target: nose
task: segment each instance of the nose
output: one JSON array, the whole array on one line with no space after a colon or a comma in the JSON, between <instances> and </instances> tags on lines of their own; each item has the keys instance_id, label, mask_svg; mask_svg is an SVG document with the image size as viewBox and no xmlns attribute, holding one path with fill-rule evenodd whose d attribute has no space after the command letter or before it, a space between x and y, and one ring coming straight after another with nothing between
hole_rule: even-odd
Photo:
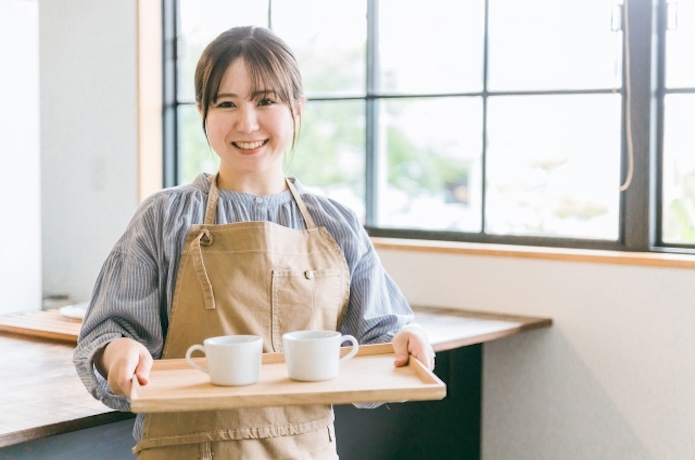
<instances>
[{"instance_id":1,"label":"nose","mask_svg":"<svg viewBox=\"0 0 695 460\"><path fill-rule=\"evenodd\" d=\"M258 129L258 124L257 113L255 107L241 107L238 113L239 117L237 123L237 130L240 132L249 133L254 131Z\"/></svg>"}]
</instances>

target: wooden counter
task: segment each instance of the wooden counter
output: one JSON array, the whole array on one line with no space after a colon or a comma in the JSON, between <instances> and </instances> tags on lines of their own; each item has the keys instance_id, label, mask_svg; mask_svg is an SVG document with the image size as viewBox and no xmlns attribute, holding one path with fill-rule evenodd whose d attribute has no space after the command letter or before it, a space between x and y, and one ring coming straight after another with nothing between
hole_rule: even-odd
<instances>
[{"instance_id":1,"label":"wooden counter","mask_svg":"<svg viewBox=\"0 0 695 460\"><path fill-rule=\"evenodd\" d=\"M435 351L444 351L475 344L480 344L530 330L549 327L553 324L550 318L524 316L456 309L417 306L413 306L415 321L427 331L430 341Z\"/></svg>"},{"instance_id":2,"label":"wooden counter","mask_svg":"<svg viewBox=\"0 0 695 460\"><path fill-rule=\"evenodd\" d=\"M91 397L80 382L72 363L73 342L69 340L55 340L5 332L0 332L0 344L3 354L3 364L0 368L0 406L4 410L0 420L0 448L62 433L66 433L130 418L132 414L113 411ZM436 308L415 307L416 321L424 327L436 351L443 351L485 342L537 328L549 327L552 320L545 318L525 317Z\"/></svg>"},{"instance_id":3,"label":"wooden counter","mask_svg":"<svg viewBox=\"0 0 695 460\"><path fill-rule=\"evenodd\" d=\"M0 333L0 348L2 352L2 365L0 369L0 406L3 412L0 418L0 448L11 445L104 424L132 417L129 413L115 412L92 397L86 390L80 381L72 362L73 345L61 341L4 333Z\"/></svg>"}]
</instances>

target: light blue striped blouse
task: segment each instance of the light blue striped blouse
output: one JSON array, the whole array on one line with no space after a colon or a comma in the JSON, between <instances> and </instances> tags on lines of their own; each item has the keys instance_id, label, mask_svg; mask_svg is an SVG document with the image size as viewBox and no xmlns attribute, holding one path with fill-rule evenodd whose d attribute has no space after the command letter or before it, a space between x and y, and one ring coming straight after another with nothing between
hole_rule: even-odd
<instances>
[{"instance_id":1,"label":"light blue striped blouse","mask_svg":"<svg viewBox=\"0 0 695 460\"><path fill-rule=\"evenodd\" d=\"M74 362L79 376L92 395L111 408L122 411L130 411L129 400L110 392L106 382L93 367L92 358L96 351L115 338L130 337L143 343L157 360L161 355L176 282L177 269L184 241L191 225L203 222L209 184L208 175L200 174L192 184L165 189L152 195L140 205L124 233L106 259L96 282L74 355ZM384 269L367 234L354 213L334 200L306 192L296 178L294 184L302 196L317 226L324 226L342 249L349 266L351 281L349 306L341 329L341 333L354 335L361 344L389 342L398 330L413 320L413 314L401 291ZM261 197L243 193L220 190L216 224L252 221L268 221L296 229L304 229L305 225L300 212L289 191ZM134 436L139 440L141 435L142 416L135 423Z\"/></svg>"}]
</instances>

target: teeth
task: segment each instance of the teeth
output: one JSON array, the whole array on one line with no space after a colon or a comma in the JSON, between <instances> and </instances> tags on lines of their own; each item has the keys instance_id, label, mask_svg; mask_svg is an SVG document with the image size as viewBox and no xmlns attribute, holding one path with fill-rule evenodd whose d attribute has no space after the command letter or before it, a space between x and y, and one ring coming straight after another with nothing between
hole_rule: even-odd
<instances>
[{"instance_id":1,"label":"teeth","mask_svg":"<svg viewBox=\"0 0 695 460\"><path fill-rule=\"evenodd\" d=\"M242 149L253 149L261 147L264 143L266 141L258 141L254 142L235 142L236 146Z\"/></svg>"}]
</instances>

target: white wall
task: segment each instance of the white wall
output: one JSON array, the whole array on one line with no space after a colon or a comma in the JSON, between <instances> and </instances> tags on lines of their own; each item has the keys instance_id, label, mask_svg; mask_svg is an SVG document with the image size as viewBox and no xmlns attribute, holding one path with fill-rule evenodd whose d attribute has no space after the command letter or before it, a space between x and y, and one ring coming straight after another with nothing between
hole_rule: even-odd
<instances>
[{"instance_id":1,"label":"white wall","mask_svg":"<svg viewBox=\"0 0 695 460\"><path fill-rule=\"evenodd\" d=\"M40 0L41 116L41 137L43 271L43 294L69 294L74 301L87 301L101 265L112 246L123 231L137 204L137 34L136 0Z\"/></svg>"},{"instance_id":2,"label":"white wall","mask_svg":"<svg viewBox=\"0 0 695 460\"><path fill-rule=\"evenodd\" d=\"M382 260L412 303L551 317L555 321L551 329L526 333L484 345L483 398L483 459L488 460L548 460L587 459L634 460L691 459L695 458L695 288L695 270L537 260L513 258L412 253L381 250Z\"/></svg>"},{"instance_id":3,"label":"white wall","mask_svg":"<svg viewBox=\"0 0 695 460\"><path fill-rule=\"evenodd\" d=\"M39 128L39 59L38 0L1 0L0 5L0 61L2 68L0 75L0 99L2 106L0 114L0 239L2 246L0 253L0 314L41 309L41 274Z\"/></svg>"}]
</instances>

